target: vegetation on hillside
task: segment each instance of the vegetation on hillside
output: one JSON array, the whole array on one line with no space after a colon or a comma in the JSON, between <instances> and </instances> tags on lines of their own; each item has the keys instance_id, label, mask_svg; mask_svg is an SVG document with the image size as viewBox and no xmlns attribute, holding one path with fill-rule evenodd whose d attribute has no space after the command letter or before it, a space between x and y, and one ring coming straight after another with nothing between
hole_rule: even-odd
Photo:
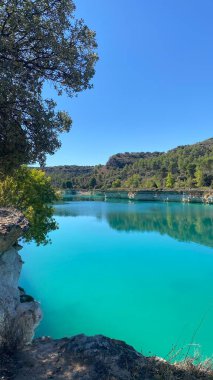
<instances>
[{"instance_id":1,"label":"vegetation on hillside","mask_svg":"<svg viewBox=\"0 0 213 380\"><path fill-rule=\"evenodd\" d=\"M111 157L106 165L98 165L93 167L83 166L62 166L45 168L46 173L51 176L53 185L58 188L71 189L117 189L121 188L132 189L176 189L199 188L207 187L208 188L213 188L213 137L202 142L192 145L180 146L165 153L156 152L152 153L131 153L117 154Z\"/></svg>"}]
</instances>

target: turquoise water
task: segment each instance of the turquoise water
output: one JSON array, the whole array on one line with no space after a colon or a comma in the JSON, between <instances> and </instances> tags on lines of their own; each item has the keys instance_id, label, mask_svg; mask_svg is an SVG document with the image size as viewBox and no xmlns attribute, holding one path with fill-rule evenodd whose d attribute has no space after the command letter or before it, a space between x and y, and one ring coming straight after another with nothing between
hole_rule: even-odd
<instances>
[{"instance_id":1,"label":"turquoise water","mask_svg":"<svg viewBox=\"0 0 213 380\"><path fill-rule=\"evenodd\" d=\"M167 358L171 349L173 353L183 347L185 352L199 350L203 357L211 356L213 352L213 207L209 205L170 203L146 203L74 201L56 205L55 214L60 228L51 234L52 244L42 247L37 247L33 244L25 245L21 253L24 261L20 284L27 292L41 302L44 318L37 331L37 336L48 335L57 338L82 333L89 334L102 334L125 341L144 353L158 355Z\"/></svg>"}]
</instances>

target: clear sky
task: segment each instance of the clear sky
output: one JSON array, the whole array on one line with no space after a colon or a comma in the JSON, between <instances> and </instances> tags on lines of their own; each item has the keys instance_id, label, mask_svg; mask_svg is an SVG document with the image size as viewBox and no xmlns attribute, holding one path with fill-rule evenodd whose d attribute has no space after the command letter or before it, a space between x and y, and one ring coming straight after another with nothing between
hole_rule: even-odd
<instances>
[{"instance_id":1,"label":"clear sky","mask_svg":"<svg viewBox=\"0 0 213 380\"><path fill-rule=\"evenodd\" d=\"M167 150L179 145L195 143L213 136L213 0L74 0L77 7L77 16L83 18L89 27L97 32L99 61L96 68L96 74L93 80L94 89L79 94L77 98L70 99L64 96L56 100L60 109L68 111L73 119L73 127L70 133L62 136L62 148L47 160L48 165L78 164L87 165L105 163L110 155L120 152ZM45 95L51 96L51 90L47 89Z\"/></svg>"}]
</instances>

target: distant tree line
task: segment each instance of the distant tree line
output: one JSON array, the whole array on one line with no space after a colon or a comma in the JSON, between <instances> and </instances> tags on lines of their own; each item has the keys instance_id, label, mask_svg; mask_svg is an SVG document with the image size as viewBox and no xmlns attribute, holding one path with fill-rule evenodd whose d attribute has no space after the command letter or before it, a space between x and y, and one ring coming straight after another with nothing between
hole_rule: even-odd
<instances>
[{"instance_id":1,"label":"distant tree line","mask_svg":"<svg viewBox=\"0 0 213 380\"><path fill-rule=\"evenodd\" d=\"M172 189L205 188L213 188L213 137L200 143L184 146L180 146L165 153L160 152L148 153L129 153L117 154L111 157L106 165L88 166L63 166L47 168L45 170L47 174L51 176L53 185L58 188L69 189L83 189L87 190L92 189L117 189L121 188L132 189L161 189L165 188Z\"/></svg>"}]
</instances>

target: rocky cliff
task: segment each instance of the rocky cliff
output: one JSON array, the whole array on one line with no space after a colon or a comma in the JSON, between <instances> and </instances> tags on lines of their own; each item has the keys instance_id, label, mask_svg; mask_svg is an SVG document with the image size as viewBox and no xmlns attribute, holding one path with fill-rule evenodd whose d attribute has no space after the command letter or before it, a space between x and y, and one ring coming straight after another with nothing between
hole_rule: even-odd
<instances>
[{"instance_id":1,"label":"rocky cliff","mask_svg":"<svg viewBox=\"0 0 213 380\"><path fill-rule=\"evenodd\" d=\"M23 289L19 288L18 285L19 278L22 266L22 261L18 252L21 248L17 243L17 239L21 237L28 227L28 223L27 221L20 212L10 209L1 209L0 212L0 351L11 350L22 347L26 344L30 343L34 334L34 330L41 318L41 312L39 304L31 297L26 295Z\"/></svg>"}]
</instances>

